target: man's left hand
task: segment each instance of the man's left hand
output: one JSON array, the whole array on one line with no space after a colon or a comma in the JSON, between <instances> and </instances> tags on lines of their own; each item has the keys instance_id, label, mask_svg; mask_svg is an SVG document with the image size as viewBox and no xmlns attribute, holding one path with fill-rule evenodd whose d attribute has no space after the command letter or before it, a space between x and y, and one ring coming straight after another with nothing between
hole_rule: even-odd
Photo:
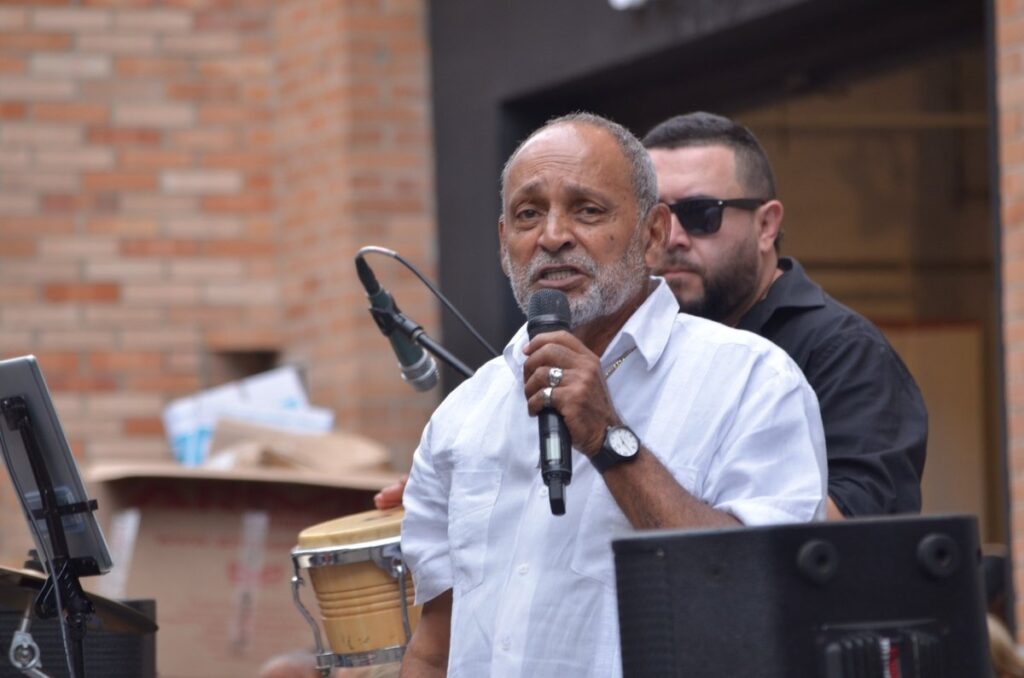
<instances>
[{"instance_id":1,"label":"man's left hand","mask_svg":"<svg viewBox=\"0 0 1024 678\"><path fill-rule=\"evenodd\" d=\"M549 377L552 367L562 369L562 379L552 390L551 407L562 415L575 447L589 456L595 454L603 443L607 427L623 423L611 402L599 357L592 352L578 339L567 331L546 332L534 337L524 349L527 359L524 365L524 381L529 413L535 417L544 406L543 390L550 386Z\"/></svg>"}]
</instances>

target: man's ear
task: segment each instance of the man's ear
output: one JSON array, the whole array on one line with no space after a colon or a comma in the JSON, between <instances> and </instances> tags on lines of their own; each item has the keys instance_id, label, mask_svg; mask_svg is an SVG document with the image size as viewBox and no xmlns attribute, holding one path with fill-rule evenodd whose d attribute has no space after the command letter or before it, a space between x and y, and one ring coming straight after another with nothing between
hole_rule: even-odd
<instances>
[{"instance_id":1,"label":"man's ear","mask_svg":"<svg viewBox=\"0 0 1024 678\"><path fill-rule=\"evenodd\" d=\"M504 233L505 226L503 214L500 214L498 221L499 249L499 261L504 274L509 277L509 272L506 265L507 258L506 255L506 247Z\"/></svg>"},{"instance_id":2,"label":"man's ear","mask_svg":"<svg viewBox=\"0 0 1024 678\"><path fill-rule=\"evenodd\" d=\"M649 211L644 227L647 231L648 239L645 255L645 261L648 268L654 268L659 264L667 248L671 225L671 213L665 203L659 202Z\"/></svg>"},{"instance_id":3,"label":"man's ear","mask_svg":"<svg viewBox=\"0 0 1024 678\"><path fill-rule=\"evenodd\" d=\"M759 250L764 251L773 250L776 239L781 231L784 211L783 204L778 200L770 200L758 210L758 225L759 232L758 236Z\"/></svg>"}]
</instances>

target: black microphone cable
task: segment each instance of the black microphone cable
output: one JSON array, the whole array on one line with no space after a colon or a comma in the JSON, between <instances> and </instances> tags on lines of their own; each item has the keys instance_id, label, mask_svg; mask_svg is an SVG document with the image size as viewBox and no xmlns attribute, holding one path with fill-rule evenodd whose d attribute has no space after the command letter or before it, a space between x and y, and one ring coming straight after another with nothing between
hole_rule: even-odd
<instances>
[{"instance_id":1,"label":"black microphone cable","mask_svg":"<svg viewBox=\"0 0 1024 678\"><path fill-rule=\"evenodd\" d=\"M395 259L401 263L413 273L460 322L483 347L494 357L500 354L491 346L442 293L437 287L433 284L411 263L395 251L377 246L365 246L358 251L356 258L361 260L367 252L385 255Z\"/></svg>"}]
</instances>

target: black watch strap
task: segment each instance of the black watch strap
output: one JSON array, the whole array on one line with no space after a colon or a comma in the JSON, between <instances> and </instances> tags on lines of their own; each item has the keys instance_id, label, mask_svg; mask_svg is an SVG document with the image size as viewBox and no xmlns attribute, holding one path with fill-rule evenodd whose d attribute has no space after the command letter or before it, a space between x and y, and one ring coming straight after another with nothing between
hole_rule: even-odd
<instances>
[{"instance_id":1,"label":"black watch strap","mask_svg":"<svg viewBox=\"0 0 1024 678\"><path fill-rule=\"evenodd\" d=\"M602 474L609 469L620 464L630 462L636 459L639 448L639 440L632 430L624 426L610 426L606 431L605 437L601 447L590 459L595 468Z\"/></svg>"}]
</instances>

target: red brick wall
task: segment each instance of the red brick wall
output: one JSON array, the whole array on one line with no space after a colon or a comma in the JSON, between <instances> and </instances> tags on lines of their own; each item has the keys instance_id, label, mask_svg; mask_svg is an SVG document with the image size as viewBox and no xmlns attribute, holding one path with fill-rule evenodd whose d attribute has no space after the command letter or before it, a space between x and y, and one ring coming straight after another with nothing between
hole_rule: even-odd
<instances>
[{"instance_id":1,"label":"red brick wall","mask_svg":"<svg viewBox=\"0 0 1024 678\"><path fill-rule=\"evenodd\" d=\"M374 330L351 265L357 247L371 243L392 247L433 273L431 183L423 0L86 0L0 3L0 355L38 354L76 454L85 459L170 458L158 417L167 400L213 384L219 351L274 350L307 366L315 403L336 409L341 426L377 437L401 452L412 447L436 397L416 395L399 380L385 341ZM411 277L379 258L373 262L409 314L434 329L435 308Z\"/></svg>"},{"instance_id":2,"label":"red brick wall","mask_svg":"<svg viewBox=\"0 0 1024 678\"><path fill-rule=\"evenodd\" d=\"M997 0L995 22L997 85L997 102L999 126L999 161L1001 176L1002 270L1004 291L1002 300L1004 317L1003 334L1005 351L1004 366L1006 393L1008 453L1010 480L1010 526L1016 597L1016 617L1018 624L1018 637L1024 639L1024 559L1024 435L1024 180L1024 69L1021 64L1024 53L1024 3L1020 0Z\"/></svg>"},{"instance_id":3,"label":"red brick wall","mask_svg":"<svg viewBox=\"0 0 1024 678\"><path fill-rule=\"evenodd\" d=\"M400 381L395 358L366 311L367 301L354 273L353 257L361 246L372 244L394 249L433 277L434 238L425 9L421 0L394 1L304 0L283 4L275 23L281 108L279 118L279 170L283 187L279 212L284 234L281 245L285 341L289 358L308 364L313 400L333 406L343 427L368 433L390 444L399 461L408 459L437 396L417 394ZM383 285L394 294L403 310L436 336L436 306L422 285L391 259L371 254L368 259Z\"/></svg>"}]
</instances>

